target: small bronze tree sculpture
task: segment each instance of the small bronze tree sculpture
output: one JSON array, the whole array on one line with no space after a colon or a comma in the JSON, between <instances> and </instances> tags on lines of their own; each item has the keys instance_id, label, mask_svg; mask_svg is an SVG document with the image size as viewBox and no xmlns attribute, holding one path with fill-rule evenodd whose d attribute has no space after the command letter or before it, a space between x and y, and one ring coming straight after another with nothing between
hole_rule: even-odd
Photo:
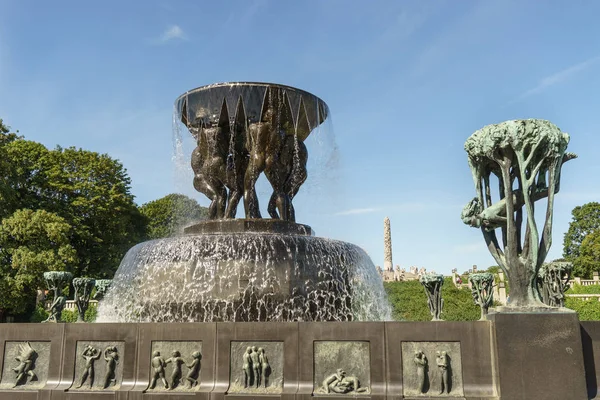
<instances>
[{"instance_id":1,"label":"small bronze tree sculpture","mask_svg":"<svg viewBox=\"0 0 600 400\"><path fill-rule=\"evenodd\" d=\"M72 278L72 274L70 272L60 271L51 271L43 273L43 275L49 289L54 291L54 297L53 302L50 308L50 315L44 322L60 322L63 310L66 303L66 298L63 293L63 288L68 285Z\"/></svg>"},{"instance_id":2,"label":"small bronze tree sculpture","mask_svg":"<svg viewBox=\"0 0 600 400\"><path fill-rule=\"evenodd\" d=\"M96 291L95 296L94 294L94 299L99 300L103 299L106 293L110 288L112 283L112 279L99 279L95 281Z\"/></svg>"},{"instance_id":3,"label":"small bronze tree sculpture","mask_svg":"<svg viewBox=\"0 0 600 400\"><path fill-rule=\"evenodd\" d=\"M464 207L461 217L464 223L481 229L490 253L507 276L511 288L509 307L543 307L537 285L538 272L551 246L552 220L554 197L559 190L562 164L577 156L571 153L565 153L570 137L553 124L544 120L530 119L509 121L494 125L489 125L477 131L466 141L465 146L476 189L477 196ZM535 201L547 198L544 226L540 234L534 217ZM499 201L492 201L491 175L495 175L499 183ZM497 240L496 229L501 229L502 244ZM521 234L524 221L526 226L524 235Z\"/></svg>"},{"instance_id":4,"label":"small bronze tree sculpture","mask_svg":"<svg viewBox=\"0 0 600 400\"><path fill-rule=\"evenodd\" d=\"M443 275L431 274L423 274L419 279L425 290L428 300L428 306L432 317L432 321L441 321L441 314L444 302L442 298L441 291L444 281Z\"/></svg>"},{"instance_id":5,"label":"small bronze tree sculpture","mask_svg":"<svg viewBox=\"0 0 600 400\"><path fill-rule=\"evenodd\" d=\"M485 272L483 273L478 273L470 274L468 279L471 285L471 289L474 302L481 308L481 316L480 320L484 320L489 308L493 302L493 286L494 276L490 273Z\"/></svg>"},{"instance_id":6,"label":"small bronze tree sculpture","mask_svg":"<svg viewBox=\"0 0 600 400\"><path fill-rule=\"evenodd\" d=\"M539 275L539 288L541 292L543 302L547 305L554 307L564 307L565 295L564 296L565 291L569 289L570 285L568 283L573 266L572 263L564 261L554 261L545 264L540 268Z\"/></svg>"},{"instance_id":7,"label":"small bronze tree sculpture","mask_svg":"<svg viewBox=\"0 0 600 400\"><path fill-rule=\"evenodd\" d=\"M88 310L91 293L95 285L95 280L91 278L80 277L73 279L73 286L75 290L75 294L74 298L78 309L78 322L84 322L85 316L85 312Z\"/></svg>"}]
</instances>

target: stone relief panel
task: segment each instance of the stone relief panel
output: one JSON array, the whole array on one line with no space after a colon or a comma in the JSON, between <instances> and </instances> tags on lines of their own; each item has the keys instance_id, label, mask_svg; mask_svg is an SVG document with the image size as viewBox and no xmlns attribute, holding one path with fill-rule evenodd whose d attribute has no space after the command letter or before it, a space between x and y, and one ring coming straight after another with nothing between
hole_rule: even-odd
<instances>
[{"instance_id":1,"label":"stone relief panel","mask_svg":"<svg viewBox=\"0 0 600 400\"><path fill-rule=\"evenodd\" d=\"M200 374L202 366L202 341L153 341L151 349L150 376L150 380L147 392L182 391L186 392L198 390L200 385Z\"/></svg>"},{"instance_id":2,"label":"stone relief panel","mask_svg":"<svg viewBox=\"0 0 600 400\"><path fill-rule=\"evenodd\" d=\"M0 382L0 389L35 390L44 386L47 380L48 374L50 349L51 343L40 341L5 341L5 348L2 375Z\"/></svg>"},{"instance_id":3,"label":"stone relief panel","mask_svg":"<svg viewBox=\"0 0 600 400\"><path fill-rule=\"evenodd\" d=\"M106 391L118 390L122 384L123 368L121 361L124 354L124 342L116 341L78 341L76 346L75 369L74 383L69 390L72 391Z\"/></svg>"},{"instance_id":4,"label":"stone relief panel","mask_svg":"<svg viewBox=\"0 0 600 400\"><path fill-rule=\"evenodd\" d=\"M314 341L314 370L313 389L315 394L343 395L370 394L370 347L368 341Z\"/></svg>"},{"instance_id":5,"label":"stone relief panel","mask_svg":"<svg viewBox=\"0 0 600 400\"><path fill-rule=\"evenodd\" d=\"M404 396L416 397L420 396L427 397L463 397L463 385L460 342L402 342L403 388Z\"/></svg>"},{"instance_id":6,"label":"stone relief panel","mask_svg":"<svg viewBox=\"0 0 600 400\"><path fill-rule=\"evenodd\" d=\"M227 393L251 393L255 394L262 393L266 394L271 393L275 394L283 392L283 367L284 363L283 354L284 349L283 342L277 341L264 341L256 342L232 341L230 353L230 385Z\"/></svg>"}]
</instances>

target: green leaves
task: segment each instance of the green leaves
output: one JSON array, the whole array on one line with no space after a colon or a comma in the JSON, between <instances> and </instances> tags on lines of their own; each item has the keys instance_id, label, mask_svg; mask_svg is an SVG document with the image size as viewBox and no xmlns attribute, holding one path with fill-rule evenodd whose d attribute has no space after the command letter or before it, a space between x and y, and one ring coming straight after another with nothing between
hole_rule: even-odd
<instances>
[{"instance_id":1,"label":"green leaves","mask_svg":"<svg viewBox=\"0 0 600 400\"><path fill-rule=\"evenodd\" d=\"M145 204L140 207L140 212L148 219L148 225L146 234L148 239L155 239L174 236L181 233L184 227L207 218L208 212L207 208L201 207L197 201L181 194L170 194L160 199L155 200Z\"/></svg>"},{"instance_id":2,"label":"green leaves","mask_svg":"<svg viewBox=\"0 0 600 400\"><path fill-rule=\"evenodd\" d=\"M590 279L594 271L600 271L600 251L597 246L600 246L600 203L596 202L591 202L581 206L575 207L572 212L573 217L568 230L564 237L563 255L567 260L572 262L574 267L574 276ZM591 236L588 240L587 236Z\"/></svg>"},{"instance_id":3,"label":"green leaves","mask_svg":"<svg viewBox=\"0 0 600 400\"><path fill-rule=\"evenodd\" d=\"M2 220L0 227L0 288L2 295L0 299L0 309L9 309L14 313L22 312L26 309L35 293L36 289L44 287L43 278L43 273L52 270L63 270L73 268L78 261L75 249L70 243L71 226L61 217L48 211L23 209L15 212L9 217Z\"/></svg>"}]
</instances>

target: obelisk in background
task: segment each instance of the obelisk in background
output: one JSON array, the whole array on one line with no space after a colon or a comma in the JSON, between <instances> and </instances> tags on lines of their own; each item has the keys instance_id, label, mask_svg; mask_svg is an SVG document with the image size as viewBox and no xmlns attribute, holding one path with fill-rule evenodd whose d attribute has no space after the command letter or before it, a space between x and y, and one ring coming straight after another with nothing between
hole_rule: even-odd
<instances>
[{"instance_id":1,"label":"obelisk in background","mask_svg":"<svg viewBox=\"0 0 600 400\"><path fill-rule=\"evenodd\" d=\"M387 216L384 220L384 271L393 271L392 254L391 230L390 220Z\"/></svg>"}]
</instances>

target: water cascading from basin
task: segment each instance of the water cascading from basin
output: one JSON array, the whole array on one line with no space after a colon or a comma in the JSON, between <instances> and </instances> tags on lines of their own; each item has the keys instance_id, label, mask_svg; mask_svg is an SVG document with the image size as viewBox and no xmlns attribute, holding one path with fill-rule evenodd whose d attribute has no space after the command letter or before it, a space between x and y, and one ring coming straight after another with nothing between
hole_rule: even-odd
<instances>
[{"instance_id":1,"label":"water cascading from basin","mask_svg":"<svg viewBox=\"0 0 600 400\"><path fill-rule=\"evenodd\" d=\"M389 320L390 311L381 280L367 254L360 248L349 243L312 236L311 227L295 223L295 212L292 202L307 177L308 152L303 142L329 115L329 109L323 101L310 93L286 86L260 83L226 83L206 86L187 92L176 100L177 118L185 124L196 141L191 163L195 188L210 199L209 220L186 228L182 236L144 242L129 250L115 274L113 285L99 306L98 322L293 321ZM273 190L266 207L271 219L262 218L255 186L258 177L264 173ZM239 203L244 205L246 219L234 219Z\"/></svg>"}]
</instances>

